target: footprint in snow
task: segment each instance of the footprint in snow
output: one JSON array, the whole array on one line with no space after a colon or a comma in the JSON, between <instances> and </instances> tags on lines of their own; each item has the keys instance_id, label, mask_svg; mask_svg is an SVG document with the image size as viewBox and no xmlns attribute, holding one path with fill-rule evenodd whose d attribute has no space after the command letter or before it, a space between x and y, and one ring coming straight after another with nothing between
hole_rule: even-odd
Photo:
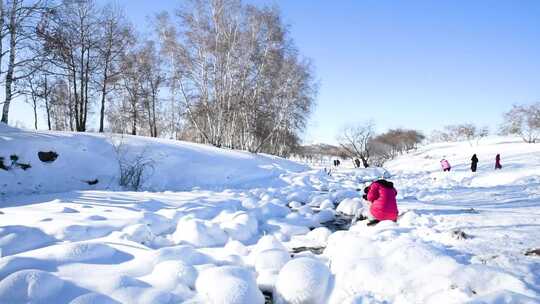
<instances>
[{"instance_id":1,"label":"footprint in snow","mask_svg":"<svg viewBox=\"0 0 540 304\"><path fill-rule=\"evenodd\" d=\"M107 220L107 218L102 216L97 215L94 215L90 216L86 218L87 220L96 221L102 221Z\"/></svg>"},{"instance_id":2,"label":"footprint in snow","mask_svg":"<svg viewBox=\"0 0 540 304\"><path fill-rule=\"evenodd\" d=\"M59 212L62 213L79 213L79 211L75 209L67 207L65 207Z\"/></svg>"}]
</instances>

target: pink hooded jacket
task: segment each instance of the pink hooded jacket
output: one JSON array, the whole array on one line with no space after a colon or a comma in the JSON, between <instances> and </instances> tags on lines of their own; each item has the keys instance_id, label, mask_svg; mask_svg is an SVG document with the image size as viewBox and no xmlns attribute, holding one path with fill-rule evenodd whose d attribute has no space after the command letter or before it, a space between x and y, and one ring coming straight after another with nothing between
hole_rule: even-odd
<instances>
[{"instance_id":1,"label":"pink hooded jacket","mask_svg":"<svg viewBox=\"0 0 540 304\"><path fill-rule=\"evenodd\" d=\"M450 164L449 163L446 159L442 159L444 160L441 160L441 165L443 169L447 169L451 168Z\"/></svg>"},{"instance_id":2,"label":"pink hooded jacket","mask_svg":"<svg viewBox=\"0 0 540 304\"><path fill-rule=\"evenodd\" d=\"M379 221L388 220L396 221L398 216L398 211L396 198L397 192L392 183L384 180L380 180L372 183L367 194L367 200L372 202L370 209L371 214Z\"/></svg>"}]
</instances>

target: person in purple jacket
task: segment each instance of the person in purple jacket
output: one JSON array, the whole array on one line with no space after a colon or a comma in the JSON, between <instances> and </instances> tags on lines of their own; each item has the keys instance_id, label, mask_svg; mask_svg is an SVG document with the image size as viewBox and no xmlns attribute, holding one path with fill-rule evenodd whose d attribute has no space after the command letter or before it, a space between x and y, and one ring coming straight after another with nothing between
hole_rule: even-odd
<instances>
[{"instance_id":1,"label":"person in purple jacket","mask_svg":"<svg viewBox=\"0 0 540 304\"><path fill-rule=\"evenodd\" d=\"M443 158L440 162L441 164L442 169L446 172L451 170L451 166L449 162L447 162L449 161Z\"/></svg>"}]
</instances>

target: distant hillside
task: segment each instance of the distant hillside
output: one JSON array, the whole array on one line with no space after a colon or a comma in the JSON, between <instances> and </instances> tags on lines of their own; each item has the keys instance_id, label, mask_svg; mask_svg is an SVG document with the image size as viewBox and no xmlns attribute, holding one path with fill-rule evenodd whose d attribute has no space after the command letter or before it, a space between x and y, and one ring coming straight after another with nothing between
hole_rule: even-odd
<instances>
[{"instance_id":1,"label":"distant hillside","mask_svg":"<svg viewBox=\"0 0 540 304\"><path fill-rule=\"evenodd\" d=\"M338 146L330 145L331 144L317 143L319 144L304 145L299 148L299 154L304 155L316 155L335 156L339 156L342 154L341 150Z\"/></svg>"}]
</instances>

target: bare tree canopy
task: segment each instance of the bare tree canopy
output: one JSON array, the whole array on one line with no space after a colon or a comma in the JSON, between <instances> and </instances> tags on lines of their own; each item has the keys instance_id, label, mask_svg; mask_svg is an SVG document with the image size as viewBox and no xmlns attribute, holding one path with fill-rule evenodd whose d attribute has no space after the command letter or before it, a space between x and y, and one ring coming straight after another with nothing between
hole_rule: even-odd
<instances>
[{"instance_id":1,"label":"bare tree canopy","mask_svg":"<svg viewBox=\"0 0 540 304\"><path fill-rule=\"evenodd\" d=\"M357 124L344 126L337 138L340 145L350 158L357 158L362 161L362 165L366 168L370 166L370 160L372 153L372 147L370 143L375 135L374 124L372 121Z\"/></svg>"},{"instance_id":2,"label":"bare tree canopy","mask_svg":"<svg viewBox=\"0 0 540 304\"><path fill-rule=\"evenodd\" d=\"M511 110L510 110L504 114L504 122L501 128L502 134L513 134L521 136L524 141L530 143L537 143L540 139L540 102L537 102L530 105L514 105Z\"/></svg>"},{"instance_id":3,"label":"bare tree canopy","mask_svg":"<svg viewBox=\"0 0 540 304\"><path fill-rule=\"evenodd\" d=\"M394 158L400 154L417 148L417 145L421 143L426 137L420 132L415 130L399 129L391 129L384 133L377 135L374 129L374 124L371 120L358 124L345 126L340 132L337 138L342 150L347 157L361 160L363 166L368 167L373 165L378 166L382 166L385 162Z\"/></svg>"},{"instance_id":4,"label":"bare tree canopy","mask_svg":"<svg viewBox=\"0 0 540 304\"><path fill-rule=\"evenodd\" d=\"M168 53L172 67L170 81L187 118L188 127L193 130L193 140L214 145L247 150L254 152L267 152L282 155L287 155L299 141L299 135L303 130L314 103L314 98L317 91L310 62L300 57L276 8L259 8L243 4L235 0L209 1L196 0L188 2L176 15L176 26L164 15L160 16L161 40L164 50Z\"/></svg>"},{"instance_id":5,"label":"bare tree canopy","mask_svg":"<svg viewBox=\"0 0 540 304\"><path fill-rule=\"evenodd\" d=\"M472 123L462 123L464 124L449 125L444 127L443 131L437 130L433 131L431 135L431 142L450 141L454 141L467 140L471 145L474 140L478 143L479 140L489 135L489 128L485 126L483 127L479 127Z\"/></svg>"}]
</instances>

